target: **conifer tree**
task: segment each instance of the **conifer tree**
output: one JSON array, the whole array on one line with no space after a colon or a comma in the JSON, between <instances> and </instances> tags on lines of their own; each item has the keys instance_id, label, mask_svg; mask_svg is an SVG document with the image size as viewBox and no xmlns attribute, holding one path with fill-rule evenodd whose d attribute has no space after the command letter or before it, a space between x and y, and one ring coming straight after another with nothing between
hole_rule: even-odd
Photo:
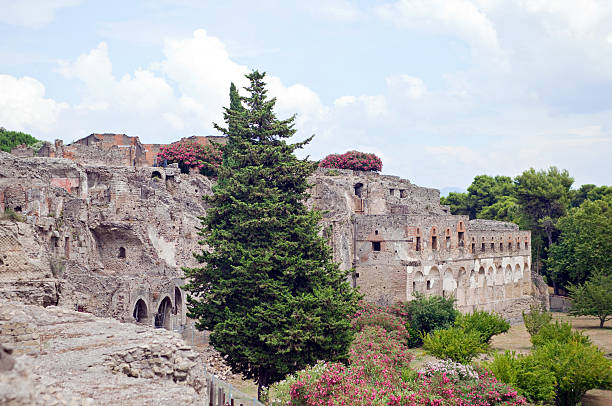
<instances>
[{"instance_id":1,"label":"conifer tree","mask_svg":"<svg viewBox=\"0 0 612 406\"><path fill-rule=\"evenodd\" d=\"M257 380L259 398L263 388L318 360L344 360L353 337L348 316L356 310L359 294L347 283L347 273L332 262L331 250L324 238L318 235L320 214L307 209L303 203L307 197L307 178L315 169L313 163L295 158L294 151L311 140L289 145L285 140L295 133L293 116L285 120L278 120L273 111L276 99L267 97L263 73L255 71L248 75L250 97L240 97L242 103L225 109L226 128L214 126L229 138L225 150L226 158L219 171L218 182L208 200L210 207L202 221L205 249L195 257L204 264L202 268L187 269L190 317L198 319L197 328L211 330L210 340L213 346L224 355L232 370Z\"/></svg>"}]
</instances>

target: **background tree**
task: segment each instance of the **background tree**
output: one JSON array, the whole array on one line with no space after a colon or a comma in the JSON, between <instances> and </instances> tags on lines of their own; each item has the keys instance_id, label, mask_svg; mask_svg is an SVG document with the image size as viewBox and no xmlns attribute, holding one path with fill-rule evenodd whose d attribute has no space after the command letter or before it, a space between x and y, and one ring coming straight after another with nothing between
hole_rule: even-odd
<instances>
[{"instance_id":1,"label":"background tree","mask_svg":"<svg viewBox=\"0 0 612 406\"><path fill-rule=\"evenodd\" d=\"M225 356L232 369L258 381L258 397L262 395L262 388L318 360L344 360L353 337L348 316L356 311L359 295L347 282L347 272L340 271L332 259L327 241L318 235L320 213L308 210L303 203L307 197L307 178L315 169L314 164L296 158L293 152L307 142L288 144L285 140L294 134L294 117L278 121L273 111L276 99L267 99L263 74L256 71L248 75L250 97L240 97L244 110L233 106L225 109L226 128L215 126L228 137L225 153L227 157L219 170L218 182L207 201L211 205L202 221L205 249L195 256L205 265L201 268L187 269L189 297L189 316L198 319L197 328L211 330L211 344Z\"/></svg>"},{"instance_id":2,"label":"background tree","mask_svg":"<svg viewBox=\"0 0 612 406\"><path fill-rule=\"evenodd\" d=\"M612 275L605 275L602 273L597 273L582 285L570 285L568 288L572 305L569 314L575 316L587 315L599 317L600 322L600 328L603 328L605 321L612 319Z\"/></svg>"},{"instance_id":3,"label":"background tree","mask_svg":"<svg viewBox=\"0 0 612 406\"><path fill-rule=\"evenodd\" d=\"M591 201L587 200L578 208L571 209L567 216L560 218L557 225L560 232L558 240L550 248L547 263L548 274L558 284L562 286L567 283L582 284L596 271L609 275L612 271L612 198L605 200Z\"/></svg>"},{"instance_id":4,"label":"background tree","mask_svg":"<svg viewBox=\"0 0 612 406\"><path fill-rule=\"evenodd\" d=\"M41 147L43 142L39 140L28 134L22 132L12 131L7 130L0 126L0 150L7 152L9 152L15 147L19 145L25 144L29 146L32 146L39 143Z\"/></svg>"}]
</instances>

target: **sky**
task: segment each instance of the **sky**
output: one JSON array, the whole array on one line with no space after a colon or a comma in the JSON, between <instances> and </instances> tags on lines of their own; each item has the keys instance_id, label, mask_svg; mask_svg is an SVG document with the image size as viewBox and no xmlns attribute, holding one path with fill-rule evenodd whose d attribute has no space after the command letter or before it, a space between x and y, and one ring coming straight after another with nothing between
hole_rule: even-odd
<instances>
[{"instance_id":1,"label":"sky","mask_svg":"<svg viewBox=\"0 0 612 406\"><path fill-rule=\"evenodd\" d=\"M245 75L254 69L265 72L270 95L277 97L276 113L282 119L297 113L295 142L314 134L314 139L299 155L317 159L351 150L377 153L383 160L383 173L402 177L420 186L466 188L478 174L514 176L529 168L545 169L552 165L568 170L575 179L575 187L587 183L611 185L612 163L612 1L576 0L308 0L210 1L200 0L98 1L76 0L0 0L0 127L27 132L43 140L63 139L66 144L92 133L111 132L139 136L143 143L168 143L185 136L217 134L212 122L223 124L222 107L229 104L229 85L246 86Z\"/></svg>"}]
</instances>

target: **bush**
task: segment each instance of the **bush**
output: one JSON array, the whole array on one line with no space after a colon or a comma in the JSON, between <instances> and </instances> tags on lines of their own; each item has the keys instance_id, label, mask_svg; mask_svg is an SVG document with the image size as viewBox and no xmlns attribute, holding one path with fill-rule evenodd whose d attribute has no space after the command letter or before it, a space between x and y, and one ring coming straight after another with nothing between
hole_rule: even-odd
<instances>
[{"instance_id":1,"label":"bush","mask_svg":"<svg viewBox=\"0 0 612 406\"><path fill-rule=\"evenodd\" d=\"M384 309L376 305L370 303L362 302L359 310L352 318L351 324L355 331L359 332L363 330L367 327L380 327L401 340L406 340L409 338L409 334L401 318L388 312Z\"/></svg>"},{"instance_id":2,"label":"bush","mask_svg":"<svg viewBox=\"0 0 612 406\"><path fill-rule=\"evenodd\" d=\"M332 154L327 156L319 163L319 167L324 168L347 169L363 171L382 171L382 160L374 154L370 153L365 153L357 151L350 151L343 154Z\"/></svg>"},{"instance_id":3,"label":"bush","mask_svg":"<svg viewBox=\"0 0 612 406\"><path fill-rule=\"evenodd\" d=\"M490 369L497 379L503 382L511 385L517 388L520 394L526 398L530 403L549 403L554 400L556 379L554 373L541 365L532 356L517 355L513 352L507 351L503 354L497 353L492 362L485 364L486 367Z\"/></svg>"},{"instance_id":4,"label":"bush","mask_svg":"<svg viewBox=\"0 0 612 406\"><path fill-rule=\"evenodd\" d=\"M555 340L546 342L535 349L532 355L534 362L542 368L551 372L554 376L556 381L555 388L555 403L560 406L567 406L579 404L583 395L589 390L597 388L609 390L612 386L612 361L608 360L598 348L590 344L585 344L577 340L572 340L565 342Z\"/></svg>"},{"instance_id":5,"label":"bush","mask_svg":"<svg viewBox=\"0 0 612 406\"><path fill-rule=\"evenodd\" d=\"M421 375L429 377L435 376L437 374L443 374L450 379L457 381L463 380L478 379L479 375L472 366L466 365L449 360L436 360L425 363L419 371Z\"/></svg>"},{"instance_id":6,"label":"bush","mask_svg":"<svg viewBox=\"0 0 612 406\"><path fill-rule=\"evenodd\" d=\"M11 208L6 208L0 218L5 219L11 220L19 222L24 222L26 218L22 215L16 212Z\"/></svg>"},{"instance_id":7,"label":"bush","mask_svg":"<svg viewBox=\"0 0 612 406\"><path fill-rule=\"evenodd\" d=\"M539 332L541 328L550 323L552 319L552 315L550 312L544 311L540 305L531 305L528 314L524 311L522 312L522 316L525 326L531 337L535 336Z\"/></svg>"},{"instance_id":8,"label":"bush","mask_svg":"<svg viewBox=\"0 0 612 406\"><path fill-rule=\"evenodd\" d=\"M482 343L489 343L492 336L507 332L511 325L499 315L494 313L490 313L485 311L475 311L472 313L458 315L455 321L455 326L461 328L462 328L468 332L476 332L480 335Z\"/></svg>"},{"instance_id":9,"label":"bush","mask_svg":"<svg viewBox=\"0 0 612 406\"><path fill-rule=\"evenodd\" d=\"M422 336L434 330L443 329L450 327L454 324L456 318L459 313L454 308L455 299L438 296L428 296L415 292L415 299L411 301L397 303L389 310L394 314L402 318L409 328L410 338L409 345L414 348L422 343Z\"/></svg>"},{"instance_id":10,"label":"bush","mask_svg":"<svg viewBox=\"0 0 612 406\"><path fill-rule=\"evenodd\" d=\"M573 341L586 345L590 344L590 339L579 331L573 330L571 324L568 322L562 322L556 321L555 323L546 325L540 329L539 333L531 337L531 341L535 348L551 341L566 343Z\"/></svg>"},{"instance_id":11,"label":"bush","mask_svg":"<svg viewBox=\"0 0 612 406\"><path fill-rule=\"evenodd\" d=\"M589 278L583 285L579 286L570 285L568 288L572 305L569 314L573 316L587 315L599 317L600 322L600 328L603 328L605 321L612 319L612 275L605 275L601 273L596 273Z\"/></svg>"},{"instance_id":12,"label":"bush","mask_svg":"<svg viewBox=\"0 0 612 406\"><path fill-rule=\"evenodd\" d=\"M482 342L480 333L476 331L469 331L456 327L452 328L432 331L425 336L423 342L424 349L436 357L443 359L449 359L456 362L463 363L468 363L479 354L486 352L488 348L487 344Z\"/></svg>"},{"instance_id":13,"label":"bush","mask_svg":"<svg viewBox=\"0 0 612 406\"><path fill-rule=\"evenodd\" d=\"M204 146L190 141L183 141L172 144L161 146L157 158L158 162L178 163L183 173L188 173L191 168L197 168L203 175L210 176L216 176L218 168L222 164L223 152L223 147L217 143L213 143Z\"/></svg>"}]
</instances>

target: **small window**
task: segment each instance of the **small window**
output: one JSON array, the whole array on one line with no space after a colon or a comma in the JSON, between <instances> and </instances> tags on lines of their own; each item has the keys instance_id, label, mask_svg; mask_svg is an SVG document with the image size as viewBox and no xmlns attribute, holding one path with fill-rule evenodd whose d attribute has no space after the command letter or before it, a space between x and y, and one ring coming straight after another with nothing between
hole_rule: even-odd
<instances>
[{"instance_id":1,"label":"small window","mask_svg":"<svg viewBox=\"0 0 612 406\"><path fill-rule=\"evenodd\" d=\"M471 252L474 253L475 251L475 243L472 242L471 247Z\"/></svg>"},{"instance_id":2,"label":"small window","mask_svg":"<svg viewBox=\"0 0 612 406\"><path fill-rule=\"evenodd\" d=\"M437 236L432 236L432 250L436 250L438 249L437 242Z\"/></svg>"},{"instance_id":3,"label":"small window","mask_svg":"<svg viewBox=\"0 0 612 406\"><path fill-rule=\"evenodd\" d=\"M21 212L22 210L21 206L15 206L14 211L17 212Z\"/></svg>"},{"instance_id":4,"label":"small window","mask_svg":"<svg viewBox=\"0 0 612 406\"><path fill-rule=\"evenodd\" d=\"M527 249L529 248L528 242L526 240L524 244L526 250Z\"/></svg>"},{"instance_id":5,"label":"small window","mask_svg":"<svg viewBox=\"0 0 612 406\"><path fill-rule=\"evenodd\" d=\"M503 252L503 243L499 243L499 251L502 252Z\"/></svg>"},{"instance_id":6,"label":"small window","mask_svg":"<svg viewBox=\"0 0 612 406\"><path fill-rule=\"evenodd\" d=\"M360 276L359 272L358 274L357 272L355 275L356 278L359 278Z\"/></svg>"},{"instance_id":7,"label":"small window","mask_svg":"<svg viewBox=\"0 0 612 406\"><path fill-rule=\"evenodd\" d=\"M124 247L120 247L119 250L118 258L126 258L126 249Z\"/></svg>"},{"instance_id":8,"label":"small window","mask_svg":"<svg viewBox=\"0 0 612 406\"><path fill-rule=\"evenodd\" d=\"M421 249L421 238L422 237L418 236L416 238L416 251L420 251Z\"/></svg>"},{"instance_id":9,"label":"small window","mask_svg":"<svg viewBox=\"0 0 612 406\"><path fill-rule=\"evenodd\" d=\"M481 246L481 251L484 252L485 252L485 243L482 243Z\"/></svg>"},{"instance_id":10,"label":"small window","mask_svg":"<svg viewBox=\"0 0 612 406\"><path fill-rule=\"evenodd\" d=\"M362 197L362 193L363 185L362 183L358 183L354 185L354 192L356 196L361 198Z\"/></svg>"},{"instance_id":11,"label":"small window","mask_svg":"<svg viewBox=\"0 0 612 406\"><path fill-rule=\"evenodd\" d=\"M378 230L375 230L375 235L378 235Z\"/></svg>"},{"instance_id":12,"label":"small window","mask_svg":"<svg viewBox=\"0 0 612 406\"><path fill-rule=\"evenodd\" d=\"M450 250L451 246L451 240L450 236L447 236L446 239L446 249L449 250Z\"/></svg>"},{"instance_id":13,"label":"small window","mask_svg":"<svg viewBox=\"0 0 612 406\"><path fill-rule=\"evenodd\" d=\"M508 242L508 251L511 251L512 249L512 242Z\"/></svg>"},{"instance_id":14,"label":"small window","mask_svg":"<svg viewBox=\"0 0 612 406\"><path fill-rule=\"evenodd\" d=\"M372 250L375 251L381 251L381 242L379 241L372 241Z\"/></svg>"},{"instance_id":15,"label":"small window","mask_svg":"<svg viewBox=\"0 0 612 406\"><path fill-rule=\"evenodd\" d=\"M400 190L400 197L403 198L407 197L407 190Z\"/></svg>"},{"instance_id":16,"label":"small window","mask_svg":"<svg viewBox=\"0 0 612 406\"><path fill-rule=\"evenodd\" d=\"M416 291L416 282L413 282L412 284L412 288L413 292Z\"/></svg>"},{"instance_id":17,"label":"small window","mask_svg":"<svg viewBox=\"0 0 612 406\"><path fill-rule=\"evenodd\" d=\"M495 249L495 245L494 243L490 243L490 247L493 252Z\"/></svg>"},{"instance_id":18,"label":"small window","mask_svg":"<svg viewBox=\"0 0 612 406\"><path fill-rule=\"evenodd\" d=\"M390 196L394 196L395 192L395 189L389 189Z\"/></svg>"},{"instance_id":19,"label":"small window","mask_svg":"<svg viewBox=\"0 0 612 406\"><path fill-rule=\"evenodd\" d=\"M463 247L464 245L464 232L458 232L458 243L459 247Z\"/></svg>"},{"instance_id":20,"label":"small window","mask_svg":"<svg viewBox=\"0 0 612 406\"><path fill-rule=\"evenodd\" d=\"M428 280L427 283L427 290L430 290L431 288L431 281Z\"/></svg>"}]
</instances>

